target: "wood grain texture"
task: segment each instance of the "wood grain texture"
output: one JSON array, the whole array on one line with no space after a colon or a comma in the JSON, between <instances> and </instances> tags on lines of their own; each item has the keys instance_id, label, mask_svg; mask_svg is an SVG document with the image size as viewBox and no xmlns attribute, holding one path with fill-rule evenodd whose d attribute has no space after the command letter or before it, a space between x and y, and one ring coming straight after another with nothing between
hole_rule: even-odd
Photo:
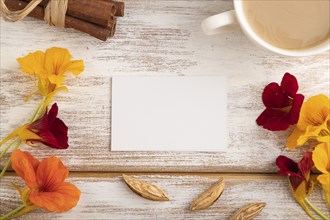
<instances>
[{"instance_id":1,"label":"wood grain texture","mask_svg":"<svg viewBox=\"0 0 330 220\"><path fill-rule=\"evenodd\" d=\"M41 21L29 18L13 24L1 21L1 59L0 132L2 138L19 125L26 122L32 113L40 98L35 96L26 104L22 99L35 88L33 79L22 73L15 59L37 49L44 50L49 47L56 46L68 48L75 59L84 59L86 67L84 73L77 77L69 77L65 83L69 88L69 93L61 93L54 97L60 108L59 116L69 125L70 149L61 151L45 148L28 150L40 158L51 155L58 155L73 171L85 171L190 172L275 172L274 160L280 153L298 159L301 155L301 151L288 152L284 147L285 141L291 130L283 132L269 132L255 125L255 120L264 108L260 97L265 85L272 81L279 82L285 72L290 72L298 78L300 86L300 92L309 97L315 94L322 93L329 95L329 52L315 56L298 58L280 56L257 48L243 35L238 27L217 36L204 36L199 25L203 19L211 15L233 9L232 1L228 0L192 0L168 1L146 0L126 0L126 17L119 18L116 36L106 42L102 42L89 36L70 29L61 29L48 26ZM118 75L205 75L227 74L229 80L228 103L229 143L227 152L220 153L196 152L110 152L111 104L111 77Z\"/></svg>"},{"instance_id":2,"label":"wood grain texture","mask_svg":"<svg viewBox=\"0 0 330 220\"><path fill-rule=\"evenodd\" d=\"M308 219L308 217L292 197L286 178L275 175L220 175L216 174L212 175L143 175L136 176L140 179L151 182L164 189L171 198L171 201L163 202L152 201L142 198L131 191L126 185L119 174L97 174L90 173L74 175L68 180L79 187L82 193L81 198L77 206L69 212L61 214L49 213L39 210L24 216L24 219L228 219L238 208L247 203L252 202L264 201L268 204L256 219L286 219L295 220ZM211 207L205 210L197 211L190 211L189 208L194 198L199 194L210 187L220 176L225 178L226 186L224 191L218 201L214 203ZM19 197L11 187L10 181L21 183L19 178L11 176L1 180L1 189L0 193L1 203L1 209L0 214L6 212L20 205ZM326 213L326 207L320 191L320 187L317 186L310 199L317 207Z\"/></svg>"}]
</instances>

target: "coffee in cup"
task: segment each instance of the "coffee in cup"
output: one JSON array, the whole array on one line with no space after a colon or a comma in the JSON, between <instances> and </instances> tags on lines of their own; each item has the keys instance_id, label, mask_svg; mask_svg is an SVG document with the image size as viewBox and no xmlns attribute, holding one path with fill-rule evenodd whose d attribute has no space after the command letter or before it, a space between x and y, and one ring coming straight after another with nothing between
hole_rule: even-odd
<instances>
[{"instance_id":1,"label":"coffee in cup","mask_svg":"<svg viewBox=\"0 0 330 220\"><path fill-rule=\"evenodd\" d=\"M279 54L290 56L306 56L313 55L324 52L330 49L330 40L329 36L330 28L330 0L233 0L235 9L208 17L202 23L202 29L206 35L224 34L224 30L227 30L235 24L239 24L245 34L252 42L261 47Z\"/></svg>"},{"instance_id":2,"label":"coffee in cup","mask_svg":"<svg viewBox=\"0 0 330 220\"><path fill-rule=\"evenodd\" d=\"M325 41L329 38L330 17L330 0L243 0L242 2L243 12L249 24L256 34L268 43L280 48L289 49L301 49L315 46Z\"/></svg>"}]
</instances>

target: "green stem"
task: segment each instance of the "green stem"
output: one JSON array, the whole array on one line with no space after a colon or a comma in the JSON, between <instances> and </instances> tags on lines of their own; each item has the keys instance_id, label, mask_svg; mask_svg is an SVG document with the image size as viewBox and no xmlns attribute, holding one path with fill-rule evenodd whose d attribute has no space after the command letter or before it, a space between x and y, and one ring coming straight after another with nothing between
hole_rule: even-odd
<instances>
[{"instance_id":1,"label":"green stem","mask_svg":"<svg viewBox=\"0 0 330 220\"><path fill-rule=\"evenodd\" d=\"M35 120L37 115L45 100L45 98L43 98L41 102L39 104L33 115L29 121L29 123L31 123Z\"/></svg>"},{"instance_id":2,"label":"green stem","mask_svg":"<svg viewBox=\"0 0 330 220\"><path fill-rule=\"evenodd\" d=\"M314 211L316 213L325 220L329 220L329 218L323 213L319 210L306 198L304 199L305 201Z\"/></svg>"},{"instance_id":3,"label":"green stem","mask_svg":"<svg viewBox=\"0 0 330 220\"><path fill-rule=\"evenodd\" d=\"M30 117L29 123L31 123L35 120L38 115L38 113L43 105L46 99L47 98L43 98L42 100L37 107L31 118ZM16 137L16 134L12 132L13 133L11 133L0 142L0 147L9 140L13 138L15 135Z\"/></svg>"},{"instance_id":4,"label":"green stem","mask_svg":"<svg viewBox=\"0 0 330 220\"><path fill-rule=\"evenodd\" d=\"M3 177L6 171L11 163L10 159L10 157L7 161L0 174L0 179ZM14 150L15 150L19 147L22 142L21 139L16 145L14 148Z\"/></svg>"},{"instance_id":5,"label":"green stem","mask_svg":"<svg viewBox=\"0 0 330 220\"><path fill-rule=\"evenodd\" d=\"M40 109L44 103L45 102L45 98L43 98L41 102L39 104L29 121L29 123L32 123L36 118ZM11 163L10 158L9 158L5 165L0 174L0 180L3 177L6 171ZM0 158L2 158L2 156L6 153L13 143L12 143L4 150L5 151L1 153ZM14 148L15 151L19 147L22 142L22 140L20 140L16 145Z\"/></svg>"},{"instance_id":6,"label":"green stem","mask_svg":"<svg viewBox=\"0 0 330 220\"><path fill-rule=\"evenodd\" d=\"M18 140L16 139L14 140L2 151L0 155L0 160L3 156L10 148L10 147Z\"/></svg>"},{"instance_id":7,"label":"green stem","mask_svg":"<svg viewBox=\"0 0 330 220\"><path fill-rule=\"evenodd\" d=\"M23 209L24 207L25 209L25 204L22 204L22 205L11 211L4 215L0 217L0 220L2 220L9 219L7 218L19 211Z\"/></svg>"}]
</instances>

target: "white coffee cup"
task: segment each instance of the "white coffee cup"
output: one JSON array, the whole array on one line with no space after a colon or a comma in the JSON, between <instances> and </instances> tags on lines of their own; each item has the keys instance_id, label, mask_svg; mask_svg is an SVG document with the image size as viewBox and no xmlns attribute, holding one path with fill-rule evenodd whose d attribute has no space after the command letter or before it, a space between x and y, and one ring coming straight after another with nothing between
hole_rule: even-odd
<instances>
[{"instance_id":1,"label":"white coffee cup","mask_svg":"<svg viewBox=\"0 0 330 220\"><path fill-rule=\"evenodd\" d=\"M235 10L228 11L223 13L217 14L207 18L202 22L202 29L206 35L212 35L222 33L224 28L238 23L245 34L249 39L257 45L274 52L280 54L290 56L306 56L318 54L329 50L330 46L330 41L329 39L319 44L312 47L305 48L299 49L285 49L276 47L270 44L257 35L250 26L244 15L242 4L242 0L234 0L234 6Z\"/></svg>"}]
</instances>

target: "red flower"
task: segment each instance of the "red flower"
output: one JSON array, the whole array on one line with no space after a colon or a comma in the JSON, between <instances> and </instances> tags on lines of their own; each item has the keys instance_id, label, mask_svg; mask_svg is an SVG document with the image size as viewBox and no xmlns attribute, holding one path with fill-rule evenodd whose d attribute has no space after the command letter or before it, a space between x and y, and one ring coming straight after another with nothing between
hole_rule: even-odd
<instances>
[{"instance_id":1,"label":"red flower","mask_svg":"<svg viewBox=\"0 0 330 220\"><path fill-rule=\"evenodd\" d=\"M315 218L310 211L307 205L305 200L312 191L314 184L310 177L311 170L314 165L312 158L312 152L305 152L303 157L301 161L297 163L292 160L291 159L281 155L276 160L276 164L280 169L278 172L278 174L288 175L293 195L296 200L310 217L315 220Z\"/></svg>"},{"instance_id":2,"label":"red flower","mask_svg":"<svg viewBox=\"0 0 330 220\"><path fill-rule=\"evenodd\" d=\"M23 141L30 142L39 142L44 144L52 148L60 149L64 149L68 148L68 138L67 134L68 132L68 128L65 124L61 119L57 118L58 110L57 104L55 102L52 106L49 112L45 111L44 115L39 119L35 121L30 124L26 124L22 126L15 130L6 137L1 143L1 144L17 136Z\"/></svg>"},{"instance_id":3,"label":"red flower","mask_svg":"<svg viewBox=\"0 0 330 220\"><path fill-rule=\"evenodd\" d=\"M61 119L57 118L58 111L58 107L56 103L55 104L54 103L48 113L46 109L46 111L44 115L41 118L34 122L29 125L28 125L27 129L33 132L41 138L33 139L32 137L31 139L27 138L26 141L35 141L40 142L52 148L60 149L64 149L68 148L68 138L67 134L68 132L68 128L65 124Z\"/></svg>"},{"instance_id":4,"label":"red flower","mask_svg":"<svg viewBox=\"0 0 330 220\"><path fill-rule=\"evenodd\" d=\"M300 109L302 105L304 98L303 94L297 94L298 88L298 84L297 80L294 76L289 73L285 73L280 84L273 82L267 85L264 90L262 96L262 100L266 108L259 116L256 121L258 125L262 125L266 129L273 131L286 130L289 126L297 123L299 118Z\"/></svg>"},{"instance_id":5,"label":"red flower","mask_svg":"<svg viewBox=\"0 0 330 220\"><path fill-rule=\"evenodd\" d=\"M276 164L280 169L277 174L288 175L290 182L291 185L294 191L295 191L302 182L305 181L307 186L309 185L310 172L312 168L314 165L312 158L312 152L305 152L305 153L302 159L299 163L297 163L292 160L291 159L281 155L276 160Z\"/></svg>"}]
</instances>

